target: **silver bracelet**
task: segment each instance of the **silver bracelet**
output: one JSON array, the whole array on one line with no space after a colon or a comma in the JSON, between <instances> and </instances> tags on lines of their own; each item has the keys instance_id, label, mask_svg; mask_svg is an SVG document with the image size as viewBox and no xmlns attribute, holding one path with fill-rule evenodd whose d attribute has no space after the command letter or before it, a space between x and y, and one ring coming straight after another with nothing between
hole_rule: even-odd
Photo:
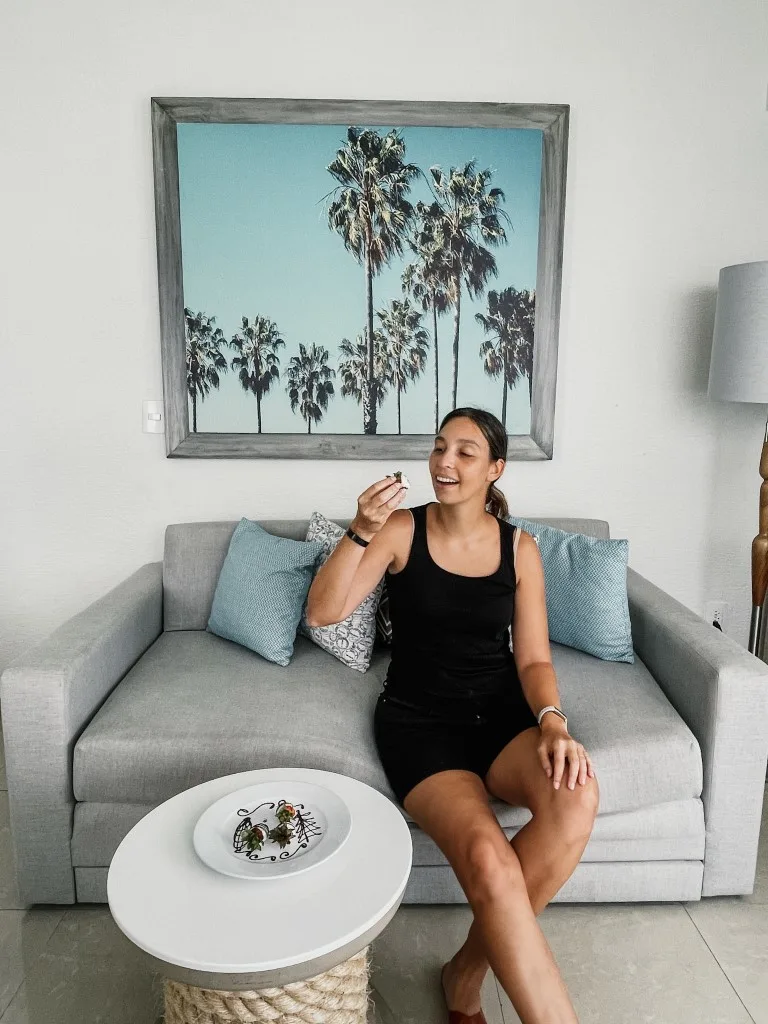
<instances>
[{"instance_id":1,"label":"silver bracelet","mask_svg":"<svg viewBox=\"0 0 768 1024\"><path fill-rule=\"evenodd\" d=\"M567 730L567 716L557 707L553 705L549 705L540 710L537 717L539 728L541 725L541 721L545 713L549 712L553 712L563 719Z\"/></svg>"}]
</instances>

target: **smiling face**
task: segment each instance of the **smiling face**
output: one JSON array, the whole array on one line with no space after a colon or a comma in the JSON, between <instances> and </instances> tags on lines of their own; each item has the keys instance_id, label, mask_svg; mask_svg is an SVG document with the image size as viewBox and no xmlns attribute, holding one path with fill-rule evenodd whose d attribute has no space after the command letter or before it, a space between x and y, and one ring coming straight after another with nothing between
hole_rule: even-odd
<instances>
[{"instance_id":1,"label":"smiling face","mask_svg":"<svg viewBox=\"0 0 768 1024\"><path fill-rule=\"evenodd\" d=\"M454 503L480 497L484 506L489 485L500 477L505 464L503 459L491 461L488 442L480 428L469 417L457 416L446 423L436 438L429 460L430 473L436 497L440 502Z\"/></svg>"}]
</instances>

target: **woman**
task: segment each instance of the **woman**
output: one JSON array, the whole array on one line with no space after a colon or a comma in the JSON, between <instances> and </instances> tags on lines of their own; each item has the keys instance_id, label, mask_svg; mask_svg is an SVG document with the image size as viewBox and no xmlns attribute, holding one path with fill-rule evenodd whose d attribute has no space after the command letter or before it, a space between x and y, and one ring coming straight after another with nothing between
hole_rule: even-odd
<instances>
[{"instance_id":1,"label":"woman","mask_svg":"<svg viewBox=\"0 0 768 1024\"><path fill-rule=\"evenodd\" d=\"M374 736L383 767L400 804L446 855L473 911L473 923L463 947L443 967L441 978L451 1024L485 1024L479 993L489 964L525 1024L560 1024L578 1019L536 917L574 871L590 835L598 805L598 785L589 755L567 730L567 721L546 707L559 707L559 696L549 648L543 570L536 540L500 518L509 514L505 497L495 485L505 469L508 439L504 427L490 412L460 407L444 417L428 462L437 501L410 510L397 508L406 490L389 476L362 492L349 533L318 573L309 592L307 614L312 626L346 619L386 574L393 631L392 658L374 715ZM508 841L489 805L489 795L531 810L533 818Z\"/></svg>"}]
</instances>

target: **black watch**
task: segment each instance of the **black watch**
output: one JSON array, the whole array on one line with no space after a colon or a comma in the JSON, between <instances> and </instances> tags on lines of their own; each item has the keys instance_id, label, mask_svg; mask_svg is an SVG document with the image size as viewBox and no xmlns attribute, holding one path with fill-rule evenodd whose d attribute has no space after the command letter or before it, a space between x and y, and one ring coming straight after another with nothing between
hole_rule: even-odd
<instances>
[{"instance_id":1,"label":"black watch","mask_svg":"<svg viewBox=\"0 0 768 1024\"><path fill-rule=\"evenodd\" d=\"M347 536L358 544L363 547L367 547L370 542L365 540L353 531L350 526L346 531L346 536Z\"/></svg>"}]
</instances>

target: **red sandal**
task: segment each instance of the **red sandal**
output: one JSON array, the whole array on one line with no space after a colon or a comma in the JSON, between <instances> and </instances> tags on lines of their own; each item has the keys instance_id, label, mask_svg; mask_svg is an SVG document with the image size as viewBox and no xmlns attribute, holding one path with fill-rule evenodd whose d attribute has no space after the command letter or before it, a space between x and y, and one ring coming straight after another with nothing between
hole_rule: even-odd
<instances>
[{"instance_id":1,"label":"red sandal","mask_svg":"<svg viewBox=\"0 0 768 1024\"><path fill-rule=\"evenodd\" d=\"M447 1024L488 1024L482 1010L472 1015L468 1015L456 1010L448 1010L448 1020ZM445 997L444 974L445 969L448 965L446 962L441 969L440 978L444 997Z\"/></svg>"}]
</instances>

